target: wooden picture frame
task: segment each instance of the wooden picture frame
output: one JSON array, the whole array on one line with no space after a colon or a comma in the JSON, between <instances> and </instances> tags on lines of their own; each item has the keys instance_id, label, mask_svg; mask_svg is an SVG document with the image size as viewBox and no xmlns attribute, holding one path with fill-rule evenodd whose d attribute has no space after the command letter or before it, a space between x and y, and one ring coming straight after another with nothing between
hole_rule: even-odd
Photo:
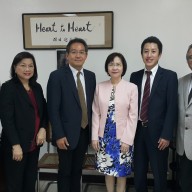
<instances>
[{"instance_id":1,"label":"wooden picture frame","mask_svg":"<svg viewBox=\"0 0 192 192\"><path fill-rule=\"evenodd\" d=\"M66 50L64 49L58 49L56 50L57 60L57 69L59 69L59 68L67 65L68 63L67 59L66 58Z\"/></svg>"},{"instance_id":2,"label":"wooden picture frame","mask_svg":"<svg viewBox=\"0 0 192 192\"><path fill-rule=\"evenodd\" d=\"M89 49L113 49L113 11L106 11L104 12L78 12L56 13L22 13L23 38L23 43L24 49L65 49L69 41L74 38L82 38L87 42Z\"/></svg>"}]
</instances>

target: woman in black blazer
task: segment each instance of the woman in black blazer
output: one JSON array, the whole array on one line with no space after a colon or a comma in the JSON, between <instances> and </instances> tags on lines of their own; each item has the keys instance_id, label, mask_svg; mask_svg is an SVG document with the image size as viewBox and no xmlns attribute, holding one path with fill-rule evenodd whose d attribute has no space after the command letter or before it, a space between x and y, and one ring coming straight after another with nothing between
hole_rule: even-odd
<instances>
[{"instance_id":1,"label":"woman in black blazer","mask_svg":"<svg viewBox=\"0 0 192 192\"><path fill-rule=\"evenodd\" d=\"M35 192L35 184L37 176L37 169L40 145L41 147L46 139L47 116L46 103L41 86L36 82L37 76L37 69L34 56L28 52L21 52L16 55L11 66L11 79L3 84L0 91L0 114L2 126L2 138L3 152L5 163L6 185L6 192Z\"/></svg>"}]
</instances>

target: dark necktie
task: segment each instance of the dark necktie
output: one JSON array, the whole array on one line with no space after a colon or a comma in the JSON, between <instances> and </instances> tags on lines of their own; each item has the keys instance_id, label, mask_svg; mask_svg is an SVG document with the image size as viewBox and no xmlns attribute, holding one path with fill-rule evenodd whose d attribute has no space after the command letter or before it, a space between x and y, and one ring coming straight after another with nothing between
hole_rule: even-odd
<instances>
[{"instance_id":1,"label":"dark necktie","mask_svg":"<svg viewBox=\"0 0 192 192\"><path fill-rule=\"evenodd\" d=\"M145 72L147 76L146 82L145 83L143 97L142 102L140 115L140 119L144 122L146 122L148 119L147 112L148 114L148 107L150 92L150 75L153 73L150 71L145 71Z\"/></svg>"},{"instance_id":2,"label":"dark necktie","mask_svg":"<svg viewBox=\"0 0 192 192\"><path fill-rule=\"evenodd\" d=\"M82 114L81 127L84 128L87 126L88 122L87 111L87 107L85 101L85 97L83 87L81 82L80 77L81 72L78 72L77 75L77 86L78 92L80 103L82 110Z\"/></svg>"},{"instance_id":3,"label":"dark necktie","mask_svg":"<svg viewBox=\"0 0 192 192\"><path fill-rule=\"evenodd\" d=\"M192 87L188 96L188 103L189 103L192 97Z\"/></svg>"}]
</instances>

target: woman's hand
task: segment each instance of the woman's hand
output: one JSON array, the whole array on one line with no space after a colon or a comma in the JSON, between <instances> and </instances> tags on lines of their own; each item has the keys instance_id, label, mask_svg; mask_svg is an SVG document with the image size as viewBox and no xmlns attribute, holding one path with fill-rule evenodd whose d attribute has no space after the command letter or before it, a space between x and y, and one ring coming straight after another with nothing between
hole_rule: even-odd
<instances>
[{"instance_id":1,"label":"woman's hand","mask_svg":"<svg viewBox=\"0 0 192 192\"><path fill-rule=\"evenodd\" d=\"M100 149L99 145L99 141L97 140L92 140L92 146L95 151L98 151Z\"/></svg>"},{"instance_id":2,"label":"woman's hand","mask_svg":"<svg viewBox=\"0 0 192 192\"><path fill-rule=\"evenodd\" d=\"M18 143L17 145L13 145L12 148L12 153L13 157L12 155L13 160L17 161L21 161L23 158L23 152L21 147Z\"/></svg>"},{"instance_id":3,"label":"woman's hand","mask_svg":"<svg viewBox=\"0 0 192 192\"><path fill-rule=\"evenodd\" d=\"M129 145L125 143L121 142L121 152L123 153L127 153L129 150Z\"/></svg>"},{"instance_id":4,"label":"woman's hand","mask_svg":"<svg viewBox=\"0 0 192 192\"><path fill-rule=\"evenodd\" d=\"M38 133L36 137L36 144L38 145L42 145L46 140L46 132L45 128L40 128Z\"/></svg>"}]
</instances>

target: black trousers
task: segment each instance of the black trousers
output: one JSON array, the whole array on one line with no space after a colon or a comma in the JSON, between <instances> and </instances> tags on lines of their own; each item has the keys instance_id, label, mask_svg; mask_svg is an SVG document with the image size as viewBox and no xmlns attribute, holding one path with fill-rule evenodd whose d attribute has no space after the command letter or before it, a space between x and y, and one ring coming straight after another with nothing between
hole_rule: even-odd
<instances>
[{"instance_id":1,"label":"black trousers","mask_svg":"<svg viewBox=\"0 0 192 192\"><path fill-rule=\"evenodd\" d=\"M181 191L182 192L191 192L192 190L192 160L190 160L187 158L185 152L183 156L178 155L178 176L179 184Z\"/></svg>"},{"instance_id":2,"label":"black trousers","mask_svg":"<svg viewBox=\"0 0 192 192\"><path fill-rule=\"evenodd\" d=\"M31 152L25 153L24 152L22 161L18 162L12 159L12 151L11 149L7 149L4 153L4 157L6 181L6 192L35 192L35 188L37 177L37 169L39 154L39 148L37 148L37 149Z\"/></svg>"},{"instance_id":3,"label":"black trousers","mask_svg":"<svg viewBox=\"0 0 192 192\"><path fill-rule=\"evenodd\" d=\"M65 150L57 149L59 157L59 161L58 178L58 192L80 192L81 188L80 183L82 172L82 166L85 154L86 153L89 142L89 131L88 127L85 129L81 129L80 137L79 140L78 144L76 148L72 150Z\"/></svg>"},{"instance_id":4,"label":"black trousers","mask_svg":"<svg viewBox=\"0 0 192 192\"><path fill-rule=\"evenodd\" d=\"M158 144L155 146L153 142L152 142L148 132L147 127L142 127L142 126L139 122L137 129L134 145L134 183L136 191L137 192L146 192L148 191L147 182L147 175L149 164L150 164L154 178L154 191L157 192L166 192L167 190L167 177L168 157L168 153L169 149L167 148L164 150L160 151L157 147Z\"/></svg>"}]
</instances>

